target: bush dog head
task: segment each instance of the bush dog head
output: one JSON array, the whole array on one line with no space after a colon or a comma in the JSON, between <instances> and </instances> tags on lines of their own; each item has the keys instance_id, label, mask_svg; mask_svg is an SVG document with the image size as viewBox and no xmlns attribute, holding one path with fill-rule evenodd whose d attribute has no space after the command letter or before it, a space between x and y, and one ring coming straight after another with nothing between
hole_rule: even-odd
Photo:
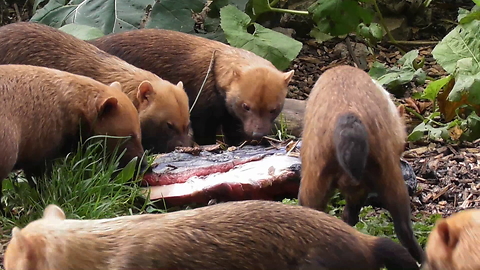
<instances>
[{"instance_id":1,"label":"bush dog head","mask_svg":"<svg viewBox=\"0 0 480 270\"><path fill-rule=\"evenodd\" d=\"M40 176L47 172L48 166L54 159L62 157L77 149L78 143L94 135L107 135L106 142L107 150L112 151L121 143L118 149L120 153L126 151L120 161L122 167L136 157L144 169L147 165L143 158L143 148L141 142L141 134L139 118L137 111L128 97L121 90L121 86L118 82L114 82L109 86L87 77L44 67L24 65L0 65L0 153L0 183L13 169L23 169L31 184L31 176ZM120 137L127 137L120 140L109 136Z\"/></svg>"},{"instance_id":2,"label":"bush dog head","mask_svg":"<svg viewBox=\"0 0 480 270\"><path fill-rule=\"evenodd\" d=\"M267 60L246 50L232 47L220 42L189 34L163 29L139 29L107 35L89 42L101 49L143 69L148 70L167 80L174 82L182 81L189 97L190 107L195 102L191 115L192 127L195 140L198 144L213 144L216 140L217 131L221 127L225 142L229 144L238 144L247 139L258 139L265 135L270 134L273 121L281 111L287 92L287 87L295 71L281 72Z\"/></svg>"},{"instance_id":3,"label":"bush dog head","mask_svg":"<svg viewBox=\"0 0 480 270\"><path fill-rule=\"evenodd\" d=\"M480 269L480 255L479 251L480 235L480 209L469 209L454 214L447 218L439 220L430 234L426 246L426 265L425 269L432 270L467 270Z\"/></svg>"},{"instance_id":4,"label":"bush dog head","mask_svg":"<svg viewBox=\"0 0 480 270\"><path fill-rule=\"evenodd\" d=\"M120 161L120 166L123 167L134 158L138 158L137 162L141 163L142 171L148 165L142 157L144 150L141 141L142 137L141 134L140 121L138 113L130 100L122 91L120 83L114 82L98 95L94 102L97 110L96 117L93 117L94 121L90 123L93 134L120 137L125 137L120 139L107 137L106 146L108 151L113 152L119 145L121 149L126 148L126 152Z\"/></svg>"},{"instance_id":5,"label":"bush dog head","mask_svg":"<svg viewBox=\"0 0 480 270\"><path fill-rule=\"evenodd\" d=\"M184 269L241 270L254 269L263 270L354 269L379 269L384 266L390 269L419 269L414 260L403 247L389 239L375 237L363 234L336 218L315 210L298 206L285 205L278 202L252 200L225 203L194 209L162 214L147 214L96 220L77 220L65 219L65 215L61 209L54 205L47 206L41 219L32 222L22 229L16 228L12 230L12 238L7 247L4 260L6 270L47 269L51 270L114 269Z\"/></svg>"},{"instance_id":6,"label":"bush dog head","mask_svg":"<svg viewBox=\"0 0 480 270\"><path fill-rule=\"evenodd\" d=\"M181 84L174 85L150 72L136 67L116 57L102 51L87 42L49 26L41 24L28 22L19 22L0 27L0 64L23 64L48 67L90 77L100 82L108 85L116 81L122 85L122 89L134 104L139 112L143 127L149 127L142 132L144 148L156 152L165 152L173 150L177 146L190 146L192 141L188 133L189 114L188 109L188 98Z\"/></svg>"},{"instance_id":7,"label":"bush dog head","mask_svg":"<svg viewBox=\"0 0 480 270\"><path fill-rule=\"evenodd\" d=\"M293 75L293 71L283 73L271 67L266 66L256 67L246 67L242 68L232 68L233 75L230 84L225 86L226 94L226 102L228 111L239 118L243 124L243 130L248 137L259 140L264 136L270 134L273 122L282 110L287 93L287 87Z\"/></svg>"},{"instance_id":8,"label":"bush dog head","mask_svg":"<svg viewBox=\"0 0 480 270\"><path fill-rule=\"evenodd\" d=\"M423 263L424 253L414 236L410 216L410 201L400 166L400 158L404 148L406 132L398 110L390 98L388 92L365 72L357 68L346 66L337 66L324 72L313 87L306 106L301 154L302 164L302 176L299 193L299 201L301 205L324 211L334 190L338 188L345 197L346 201L342 219L353 227L358 221L358 215L369 193L373 192L377 193L382 206L386 208L392 215L395 231L400 241L418 262Z\"/></svg>"},{"instance_id":9,"label":"bush dog head","mask_svg":"<svg viewBox=\"0 0 480 270\"><path fill-rule=\"evenodd\" d=\"M142 140L146 149L151 149L155 152L169 152L173 150L178 146L188 146L192 145L192 140L188 133L190 127L188 97L185 92L181 81L174 86L165 80L152 83L148 81L143 81L138 87L137 97L142 133L144 133ZM155 91L154 88L161 89L168 89L168 91Z\"/></svg>"}]
</instances>

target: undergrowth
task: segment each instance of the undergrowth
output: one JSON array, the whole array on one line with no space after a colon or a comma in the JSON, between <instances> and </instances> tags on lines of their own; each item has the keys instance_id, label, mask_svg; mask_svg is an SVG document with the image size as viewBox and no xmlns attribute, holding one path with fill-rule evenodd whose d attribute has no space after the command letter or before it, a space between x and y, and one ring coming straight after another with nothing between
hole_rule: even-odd
<instances>
[{"instance_id":1,"label":"undergrowth","mask_svg":"<svg viewBox=\"0 0 480 270\"><path fill-rule=\"evenodd\" d=\"M9 178L3 181L3 196L2 201L6 208L7 217L0 215L0 224L6 234L14 225L22 227L30 222L41 217L43 211L48 204L58 204L64 211L68 218L81 219L94 219L107 218L145 212L147 205L151 207L151 203L140 185L141 178L136 167L136 159L132 160L128 165L121 169L118 168L119 161L125 152L114 151L112 155L106 153L104 140L97 140L93 137L78 145L78 150L64 158L56 160L50 177L45 176L34 180L38 183L35 188L31 188L22 174L12 173Z\"/></svg>"},{"instance_id":2,"label":"undergrowth","mask_svg":"<svg viewBox=\"0 0 480 270\"><path fill-rule=\"evenodd\" d=\"M360 219L355 228L361 232L369 235L381 237L387 237L398 243L399 242L394 230L392 218L385 210L377 211L371 206L366 206L362 208L359 217ZM413 226L414 234L421 246L424 248L428 237L436 221L442 216L437 214L426 216L419 214L413 218L418 221L413 222ZM332 198L328 206L327 211L329 214L341 219L341 216L345 202L340 193L336 193ZM281 202L285 204L295 205L299 204L297 199L285 199Z\"/></svg>"}]
</instances>

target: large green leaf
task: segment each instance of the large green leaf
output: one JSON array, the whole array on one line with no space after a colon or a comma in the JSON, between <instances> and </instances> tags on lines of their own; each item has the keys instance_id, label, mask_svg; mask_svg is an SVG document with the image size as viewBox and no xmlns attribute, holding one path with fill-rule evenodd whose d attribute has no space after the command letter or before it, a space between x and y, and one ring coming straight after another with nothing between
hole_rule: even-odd
<instances>
[{"instance_id":1,"label":"large green leaf","mask_svg":"<svg viewBox=\"0 0 480 270\"><path fill-rule=\"evenodd\" d=\"M322 1L317 1L308 8L308 12L312 14L312 18L316 23L318 29L322 32L327 33L333 36L340 36L354 31L360 23L370 24L373 18L373 13L371 10L363 8L356 0L320 0Z\"/></svg>"},{"instance_id":2,"label":"large green leaf","mask_svg":"<svg viewBox=\"0 0 480 270\"><path fill-rule=\"evenodd\" d=\"M388 70L380 63L375 63L370 72L368 73L382 85L386 85L390 88L394 88L414 80L421 84L426 80L426 74L422 68L416 68L413 63L418 56L419 50L413 50L406 53L400 60L399 58L398 64L403 65L400 67L394 67Z\"/></svg>"},{"instance_id":3,"label":"large green leaf","mask_svg":"<svg viewBox=\"0 0 480 270\"><path fill-rule=\"evenodd\" d=\"M292 60L298 55L302 47L302 43L291 38L285 35L264 27L259 24L251 22L250 17L231 4L222 8L220 12L221 26L224 30L225 36L230 45L251 51L273 63L278 69L283 70L287 68ZM253 24L255 31L251 35L246 29Z\"/></svg>"},{"instance_id":4,"label":"large green leaf","mask_svg":"<svg viewBox=\"0 0 480 270\"><path fill-rule=\"evenodd\" d=\"M152 10L145 26L145 28L157 28L173 30L190 33L194 33L194 25L195 23L192 17L192 12L198 13L202 11L206 1L204 0L164 0L160 1L156 1L152 8Z\"/></svg>"},{"instance_id":5,"label":"large green leaf","mask_svg":"<svg viewBox=\"0 0 480 270\"><path fill-rule=\"evenodd\" d=\"M102 37L104 35L100 29L93 27L71 23L73 24L68 24L61 27L59 29L80 39L85 40L90 40Z\"/></svg>"},{"instance_id":6,"label":"large green leaf","mask_svg":"<svg viewBox=\"0 0 480 270\"><path fill-rule=\"evenodd\" d=\"M431 53L438 63L449 73L454 73L457 67L457 61L464 59L472 59L472 68L478 70L480 62L480 40L478 36L480 29L480 21L474 20L468 23L456 26L452 31L445 36L439 44L438 43Z\"/></svg>"},{"instance_id":7,"label":"large green leaf","mask_svg":"<svg viewBox=\"0 0 480 270\"><path fill-rule=\"evenodd\" d=\"M58 28L66 24L73 23L99 28L105 34L120 32L129 30L139 28L142 20L145 16L146 10L149 5L152 5L157 1L153 0L74 0L70 1L60 0L50 0L45 7L37 11L31 19L31 21L38 22L49 25L53 27Z\"/></svg>"}]
</instances>

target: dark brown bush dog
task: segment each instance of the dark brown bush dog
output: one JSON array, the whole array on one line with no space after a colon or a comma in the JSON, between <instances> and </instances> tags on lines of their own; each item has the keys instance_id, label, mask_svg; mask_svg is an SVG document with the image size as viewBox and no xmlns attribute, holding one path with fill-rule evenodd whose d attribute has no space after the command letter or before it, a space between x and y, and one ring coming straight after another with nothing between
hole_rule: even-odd
<instances>
[{"instance_id":1,"label":"dark brown bush dog","mask_svg":"<svg viewBox=\"0 0 480 270\"><path fill-rule=\"evenodd\" d=\"M0 27L0 64L23 64L48 67L90 77L102 83L109 84L116 81L120 82L123 90L129 97L139 112L143 137L142 141L145 149L155 152L170 152L177 146L189 146L193 144L189 134L189 116L188 99L181 82L174 85L150 72L133 66L118 58L104 52L92 45L54 28L41 24L26 22L10 24Z\"/></svg>"},{"instance_id":2,"label":"dark brown bush dog","mask_svg":"<svg viewBox=\"0 0 480 270\"><path fill-rule=\"evenodd\" d=\"M271 132L273 122L282 110L287 91L287 87L293 75L293 71L285 72L278 71L269 61L248 51L232 47L217 41L179 32L160 29L141 29L108 35L89 42L101 49L122 59L140 68L150 71L171 82L183 81L191 106L194 102L207 74L214 50L215 52L212 70L191 113L191 120L195 141L200 144L214 144L218 128L222 126L225 141L229 144L239 144L245 139L258 139Z\"/></svg>"}]
</instances>

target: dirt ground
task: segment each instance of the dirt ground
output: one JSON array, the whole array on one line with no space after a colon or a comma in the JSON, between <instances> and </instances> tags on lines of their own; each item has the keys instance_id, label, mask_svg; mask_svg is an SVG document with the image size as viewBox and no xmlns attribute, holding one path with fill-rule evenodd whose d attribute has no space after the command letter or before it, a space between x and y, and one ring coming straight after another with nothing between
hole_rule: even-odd
<instances>
[{"instance_id":1,"label":"dirt ground","mask_svg":"<svg viewBox=\"0 0 480 270\"><path fill-rule=\"evenodd\" d=\"M427 215L439 213L446 216L466 208L478 207L480 200L480 140L475 142L461 145L445 145L440 142L434 142L418 144L410 143L408 149L405 153L405 159L410 162L417 176L418 184L418 191L412 198L412 205L414 214L420 212ZM345 40L337 39L320 45L313 40L301 40L304 44L301 53L292 63L291 67L295 72L288 97L298 99L306 99L313 85L324 70L339 64L355 65L351 56L345 48ZM432 21L428 25L416 28L410 40L438 41L448 32L449 28L445 21L456 21L458 7L463 6L469 8L473 5L468 1L443 1L432 1L433 10ZM425 57L425 64L424 69L429 77L438 78L445 74L441 67L437 65L431 54L434 44L424 43L427 45L407 46L406 49L419 49L421 56ZM366 58L370 66L375 60L392 66L401 56L399 50L393 45L384 44L375 48L375 54ZM19 16L24 21L29 18L28 6L2 5L4 0L0 0L0 25L17 21ZM404 93L397 95L396 103L412 105L408 99L412 92L425 87L409 85ZM409 115L407 123L412 126L419 121L413 115ZM355 47L360 46L352 38L352 43ZM3 254L2 246L0 242L0 254ZM0 255L0 269L2 260ZM426 104L417 104L415 105L422 106Z\"/></svg>"}]
</instances>

